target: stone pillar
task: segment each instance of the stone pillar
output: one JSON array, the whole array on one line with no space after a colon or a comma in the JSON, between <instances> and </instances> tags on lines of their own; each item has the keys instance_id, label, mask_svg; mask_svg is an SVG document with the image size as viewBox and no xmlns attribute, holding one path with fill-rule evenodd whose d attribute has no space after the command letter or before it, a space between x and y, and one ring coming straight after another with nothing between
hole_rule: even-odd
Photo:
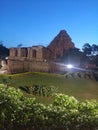
<instances>
[{"instance_id":1,"label":"stone pillar","mask_svg":"<svg viewBox=\"0 0 98 130\"><path fill-rule=\"evenodd\" d=\"M10 57L16 57L18 55L17 48L11 48L10 51Z\"/></svg>"},{"instance_id":2,"label":"stone pillar","mask_svg":"<svg viewBox=\"0 0 98 130\"><path fill-rule=\"evenodd\" d=\"M34 49L30 48L30 56L29 54L30 58L33 58L32 54L33 50Z\"/></svg>"},{"instance_id":3,"label":"stone pillar","mask_svg":"<svg viewBox=\"0 0 98 130\"><path fill-rule=\"evenodd\" d=\"M27 48L28 53L27 58L30 58L30 48Z\"/></svg>"},{"instance_id":4,"label":"stone pillar","mask_svg":"<svg viewBox=\"0 0 98 130\"><path fill-rule=\"evenodd\" d=\"M39 61L43 61L43 48L42 47L38 47L37 50L38 50L37 53L37 57L36 57Z\"/></svg>"},{"instance_id":5,"label":"stone pillar","mask_svg":"<svg viewBox=\"0 0 98 130\"><path fill-rule=\"evenodd\" d=\"M13 55L13 48L10 48L10 52L9 56L12 57Z\"/></svg>"},{"instance_id":6,"label":"stone pillar","mask_svg":"<svg viewBox=\"0 0 98 130\"><path fill-rule=\"evenodd\" d=\"M19 48L17 49L18 53L18 57L21 57L21 48Z\"/></svg>"},{"instance_id":7,"label":"stone pillar","mask_svg":"<svg viewBox=\"0 0 98 130\"><path fill-rule=\"evenodd\" d=\"M27 57L27 52L28 54L27 49L27 48L21 48L21 57Z\"/></svg>"}]
</instances>

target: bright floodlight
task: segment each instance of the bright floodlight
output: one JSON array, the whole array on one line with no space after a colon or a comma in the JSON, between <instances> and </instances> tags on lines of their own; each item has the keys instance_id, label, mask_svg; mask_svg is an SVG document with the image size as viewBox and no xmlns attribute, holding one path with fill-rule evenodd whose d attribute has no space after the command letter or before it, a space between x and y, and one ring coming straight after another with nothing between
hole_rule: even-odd
<instances>
[{"instance_id":1,"label":"bright floodlight","mask_svg":"<svg viewBox=\"0 0 98 130\"><path fill-rule=\"evenodd\" d=\"M69 64L68 63L67 68L71 69L72 67L73 69L73 65Z\"/></svg>"}]
</instances>

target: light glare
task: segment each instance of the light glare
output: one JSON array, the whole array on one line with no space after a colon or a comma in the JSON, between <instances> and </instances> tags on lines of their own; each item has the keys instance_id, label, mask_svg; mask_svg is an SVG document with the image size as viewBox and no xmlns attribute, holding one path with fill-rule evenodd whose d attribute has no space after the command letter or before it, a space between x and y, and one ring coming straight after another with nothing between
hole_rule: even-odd
<instances>
[{"instance_id":1,"label":"light glare","mask_svg":"<svg viewBox=\"0 0 98 130\"><path fill-rule=\"evenodd\" d=\"M74 67L70 64L66 66L68 67L66 68L70 68L69 69Z\"/></svg>"}]
</instances>

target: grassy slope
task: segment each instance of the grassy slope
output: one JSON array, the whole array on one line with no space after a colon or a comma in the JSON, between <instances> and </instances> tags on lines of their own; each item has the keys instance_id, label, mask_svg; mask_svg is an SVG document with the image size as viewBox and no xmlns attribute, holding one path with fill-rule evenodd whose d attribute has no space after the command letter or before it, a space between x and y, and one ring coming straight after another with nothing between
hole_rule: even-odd
<instances>
[{"instance_id":1,"label":"grassy slope","mask_svg":"<svg viewBox=\"0 0 98 130\"><path fill-rule=\"evenodd\" d=\"M70 95L72 95L77 98L81 100L87 99L91 99L93 98L97 100L98 100L98 82L97 82L93 80L84 79L82 78L83 79L77 78L67 78L62 75L53 74L43 73L26 73L24 74L16 74L12 76L14 80L14 83L12 85L16 87L21 86L31 85L35 84L46 85L47 87L51 85L56 86L58 88L58 92L64 93Z\"/></svg>"},{"instance_id":2,"label":"grassy slope","mask_svg":"<svg viewBox=\"0 0 98 130\"><path fill-rule=\"evenodd\" d=\"M52 85L56 87L57 87L58 92L60 93L64 93L68 95L71 95L80 100L89 99L96 99L98 102L98 82L94 81L95 80L90 80L82 78L81 79L79 78L66 78L65 76L56 74L42 73L29 73L31 72L27 73L17 74L11 75L11 76L13 80L13 83L10 85L16 87L16 88L20 86L32 86L34 84L46 85L47 88L48 86ZM51 103L52 100L51 97L47 98L48 97L37 97L37 100L44 103ZM0 78L2 78L2 75L0 75ZM9 76L8 74L7 76Z\"/></svg>"}]
</instances>

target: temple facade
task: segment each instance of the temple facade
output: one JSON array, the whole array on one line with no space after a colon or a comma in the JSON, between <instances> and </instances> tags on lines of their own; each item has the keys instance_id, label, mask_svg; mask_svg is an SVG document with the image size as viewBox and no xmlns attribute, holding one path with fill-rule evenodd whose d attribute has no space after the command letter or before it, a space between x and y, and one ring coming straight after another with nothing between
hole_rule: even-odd
<instances>
[{"instance_id":1,"label":"temple facade","mask_svg":"<svg viewBox=\"0 0 98 130\"><path fill-rule=\"evenodd\" d=\"M53 52L47 48L46 48L42 46L33 46L35 47L23 48L12 48L10 49L10 53L8 59L8 72L11 73L17 73L29 71L33 71L34 73L34 71L43 72L55 72L59 70L58 67L58 66L59 65L55 64L54 60L55 62L55 56Z\"/></svg>"},{"instance_id":2,"label":"temple facade","mask_svg":"<svg viewBox=\"0 0 98 130\"><path fill-rule=\"evenodd\" d=\"M57 63L59 60L65 53L68 49L73 48L74 48L74 43L72 42L70 37L65 30L62 30L53 40L49 45L48 47L40 46L34 46L26 48L27 47L17 48L10 48L10 53L8 59L8 73L17 73L29 71L52 72L60 72L64 71L64 67Z\"/></svg>"}]
</instances>

